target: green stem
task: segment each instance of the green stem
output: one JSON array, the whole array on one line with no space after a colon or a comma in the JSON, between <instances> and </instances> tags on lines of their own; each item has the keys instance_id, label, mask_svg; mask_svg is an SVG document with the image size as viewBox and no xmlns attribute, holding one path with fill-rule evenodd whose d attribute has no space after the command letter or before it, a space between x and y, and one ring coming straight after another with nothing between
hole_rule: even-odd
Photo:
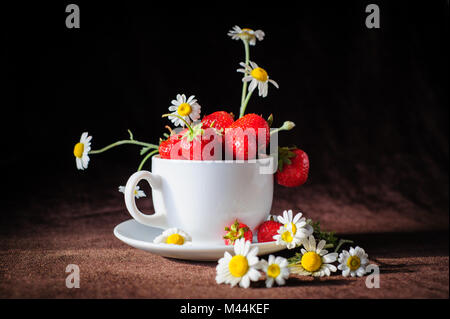
<instances>
[{"instance_id":1,"label":"green stem","mask_svg":"<svg viewBox=\"0 0 450 319\"><path fill-rule=\"evenodd\" d=\"M131 130L127 129L129 130L127 130L130 136L130 140L134 140L133 136L133 132L132 134Z\"/></svg>"},{"instance_id":2,"label":"green stem","mask_svg":"<svg viewBox=\"0 0 450 319\"><path fill-rule=\"evenodd\" d=\"M241 107L239 119L240 118L244 116L247 105L254 90L249 92L248 93L246 97L242 106Z\"/></svg>"},{"instance_id":3,"label":"green stem","mask_svg":"<svg viewBox=\"0 0 450 319\"><path fill-rule=\"evenodd\" d=\"M242 117L245 112L245 107L244 109L244 113L243 110L242 112L244 103L245 103L247 90L248 82L243 82L243 84L241 100L240 117ZM244 44L245 52L245 65L248 66L249 64L250 59L249 44L247 40L242 40Z\"/></svg>"},{"instance_id":4,"label":"green stem","mask_svg":"<svg viewBox=\"0 0 450 319\"><path fill-rule=\"evenodd\" d=\"M98 154L106 151L114 147L125 144L131 144L143 146L150 148L154 148L156 149L160 148L156 145L148 143L132 140L122 140L111 144L101 149L97 150L92 150L87 154Z\"/></svg>"},{"instance_id":5,"label":"green stem","mask_svg":"<svg viewBox=\"0 0 450 319\"><path fill-rule=\"evenodd\" d=\"M158 150L155 150L153 151L148 154L147 155L141 162L139 166L137 171L140 171L145 163L148 159L149 158L155 154L158 153Z\"/></svg>"},{"instance_id":6,"label":"green stem","mask_svg":"<svg viewBox=\"0 0 450 319\"><path fill-rule=\"evenodd\" d=\"M290 130L295 127L295 123L294 123L290 121L285 121L281 127L271 130L270 135L271 135L280 131L286 130Z\"/></svg>"},{"instance_id":7,"label":"green stem","mask_svg":"<svg viewBox=\"0 0 450 319\"><path fill-rule=\"evenodd\" d=\"M192 134L193 134L193 130L191 126L189 124L184 118L177 114L165 114L161 116L164 117L173 116L177 117L184 122L187 127L191 133Z\"/></svg>"},{"instance_id":8,"label":"green stem","mask_svg":"<svg viewBox=\"0 0 450 319\"><path fill-rule=\"evenodd\" d=\"M338 252L340 247L344 244L347 243L353 243L353 241L351 240L344 239L340 239L340 240L334 251L334 252Z\"/></svg>"}]
</instances>

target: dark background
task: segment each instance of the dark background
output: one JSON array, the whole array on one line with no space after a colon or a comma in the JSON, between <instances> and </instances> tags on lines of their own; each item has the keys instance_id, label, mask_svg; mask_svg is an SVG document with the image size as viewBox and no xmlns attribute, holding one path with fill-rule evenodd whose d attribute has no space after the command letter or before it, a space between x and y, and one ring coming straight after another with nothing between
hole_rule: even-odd
<instances>
[{"instance_id":1,"label":"dark background","mask_svg":"<svg viewBox=\"0 0 450 319\"><path fill-rule=\"evenodd\" d=\"M117 189L140 163L139 146L124 146L100 155L92 155L87 171L77 171L72 151L82 132L87 131L93 136L92 147L96 149L128 136L127 129L131 129L136 139L157 143L169 121L161 118L177 93L196 94L204 115L221 109L238 113L241 90L241 76L235 70L244 58L243 44L227 37L227 32L235 25L265 30L266 38L251 49L251 59L267 69L271 77L279 83L280 90L270 86L268 98L253 97L246 111L267 115L274 113L275 127L290 119L298 125L294 130L280 134L280 145L295 144L307 152L312 163L308 185L321 185L330 195L374 207L393 204L383 194L388 187L433 214L448 215L448 1L402 1L278 2L269 6L257 3L222 2L206 6L166 2L164 7L151 3L76 1L81 11L81 29L65 28L65 6L71 2L44 2L1 5L2 41L0 56L3 83L0 103L2 111L2 149L0 163L7 191L1 197L12 215L27 202L30 209L42 200L58 200L69 197L86 201L96 198L101 200L102 188ZM370 3L379 4L381 14L381 29L367 29L365 7ZM2 213L3 222L9 220L9 214ZM81 187L89 194L78 196Z\"/></svg>"},{"instance_id":2,"label":"dark background","mask_svg":"<svg viewBox=\"0 0 450 319\"><path fill-rule=\"evenodd\" d=\"M449 240L448 151L448 41L449 1L315 1L237 2L229 1L202 5L189 2L143 2L77 1L81 11L81 29L67 29L65 25L67 1L18 1L0 5L0 77L1 135L0 278L0 297L7 298L306 298L448 298L448 244ZM266 38L251 49L251 58L267 70L281 88L270 87L268 98L253 97L247 110L267 116L273 112L276 127L288 119L298 124L293 131L280 133L280 145L296 144L310 155L311 168L308 183L295 189L275 185L272 215L291 209L321 223L322 229L336 231L338 237L352 240L369 254L371 263L381 266L381 289L366 289L363 278L347 278L337 275L317 280L292 277L284 288L262 289L263 283L250 289L231 289L214 281L216 264L173 260L129 247L113 236L112 231L116 225L130 218L117 187L124 184L140 163L139 146L124 146L92 157L87 171L77 171L72 149L85 130L93 136L92 147L96 149L128 136L127 129L131 129L136 139L156 143L169 122L161 117L177 93L196 94L204 115L221 109L238 113L241 90L241 75L235 71L244 56L243 43L229 39L227 32L235 25L265 30ZM83 289L66 289L64 268L70 263L81 265ZM367 29L365 7L371 3L380 5L381 29ZM153 211L150 197L137 202L143 212ZM292 251L279 251L282 256L289 257ZM142 185L149 196L149 185Z\"/></svg>"}]
</instances>

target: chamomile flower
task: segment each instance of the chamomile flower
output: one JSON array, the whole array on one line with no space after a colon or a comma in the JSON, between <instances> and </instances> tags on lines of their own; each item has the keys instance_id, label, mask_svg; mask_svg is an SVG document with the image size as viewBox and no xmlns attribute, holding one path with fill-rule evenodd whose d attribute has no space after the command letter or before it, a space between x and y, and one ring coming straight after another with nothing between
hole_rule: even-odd
<instances>
[{"instance_id":1,"label":"chamomile flower","mask_svg":"<svg viewBox=\"0 0 450 319\"><path fill-rule=\"evenodd\" d=\"M257 256L259 248L255 247L250 250L251 243L243 238L236 240L234 246L234 256L227 252L224 255L218 262L216 269L216 282L219 284L224 283L229 284L233 287L238 284L244 288L248 288L250 284L250 281L256 281L260 278L261 274L258 270L259 264L259 260Z\"/></svg>"},{"instance_id":2,"label":"chamomile flower","mask_svg":"<svg viewBox=\"0 0 450 319\"><path fill-rule=\"evenodd\" d=\"M273 238L276 242L277 245L285 245L287 249L292 249L296 247L301 244L302 240L294 236L292 224L288 224L287 226L282 226L278 229L277 234L273 236Z\"/></svg>"},{"instance_id":3,"label":"chamomile flower","mask_svg":"<svg viewBox=\"0 0 450 319\"><path fill-rule=\"evenodd\" d=\"M234 40L239 40L248 41L250 45L254 46L256 44L256 40L262 41L264 39L265 33L261 30L257 30L255 31L251 29L247 28L242 28L242 30L239 26L235 25L233 29L228 32L228 36L229 36Z\"/></svg>"},{"instance_id":4,"label":"chamomile flower","mask_svg":"<svg viewBox=\"0 0 450 319\"><path fill-rule=\"evenodd\" d=\"M304 240L303 243L304 248L301 249L301 258L299 262L291 266L291 272L302 275L311 275L315 277L321 277L325 275L330 276L331 272L336 272L337 268L333 265L331 263L336 261L338 254L336 253L328 253L328 251L323 249L326 244L326 240L322 240L316 245L316 241L314 236L309 236L308 240Z\"/></svg>"},{"instance_id":5,"label":"chamomile flower","mask_svg":"<svg viewBox=\"0 0 450 319\"><path fill-rule=\"evenodd\" d=\"M192 240L190 236L188 234L181 230L177 228L172 228L165 230L162 234L156 237L153 242L159 244L169 244L182 245L190 243Z\"/></svg>"},{"instance_id":6,"label":"chamomile flower","mask_svg":"<svg viewBox=\"0 0 450 319\"><path fill-rule=\"evenodd\" d=\"M138 186L137 185L134 191L134 197L138 199L142 197L146 197L146 195L144 191L140 190L140 187ZM119 192L125 193L125 186L119 186Z\"/></svg>"},{"instance_id":7,"label":"chamomile flower","mask_svg":"<svg viewBox=\"0 0 450 319\"><path fill-rule=\"evenodd\" d=\"M351 247L350 251L344 250L339 254L338 263L339 261L338 269L342 271L342 275L346 278L349 274L353 277L357 276L359 277L363 276L366 272L366 266L368 263L368 256L363 249L358 246L355 248Z\"/></svg>"},{"instance_id":8,"label":"chamomile flower","mask_svg":"<svg viewBox=\"0 0 450 319\"><path fill-rule=\"evenodd\" d=\"M88 155L89 151L91 150L90 143L92 136L88 136L88 132L84 132L81 136L80 141L74 147L73 153L76 159L76 163L77 167L79 170L83 170L87 168L90 159Z\"/></svg>"},{"instance_id":9,"label":"chamomile flower","mask_svg":"<svg viewBox=\"0 0 450 319\"><path fill-rule=\"evenodd\" d=\"M259 96L266 97L268 93L268 82L272 83L276 88L279 88L278 84L274 80L270 79L268 74L266 70L260 67L254 62L250 61L248 66L242 62L239 64L244 68L237 69L237 73L238 72L244 73L244 78L243 76L242 81L247 82L251 82L248 88L249 92L253 91L258 87Z\"/></svg>"},{"instance_id":10,"label":"chamomile flower","mask_svg":"<svg viewBox=\"0 0 450 319\"><path fill-rule=\"evenodd\" d=\"M294 248L302 242L302 241L313 233L313 229L312 226L307 224L305 217L303 217L301 212L297 213L293 218L292 210L288 210L283 212L283 216L278 216L277 218L279 222L284 225L278 231L278 235L273 236L276 241L277 239L277 244L286 245L288 249Z\"/></svg>"},{"instance_id":11,"label":"chamomile flower","mask_svg":"<svg viewBox=\"0 0 450 319\"><path fill-rule=\"evenodd\" d=\"M172 113L172 114L181 116L186 122L190 124L200 118L201 106L197 102L194 95L192 95L187 99L184 94L178 94L175 100L171 101L172 105L168 108ZM167 116L173 122L175 126L180 126L184 127L185 123L179 118L175 116Z\"/></svg>"},{"instance_id":12,"label":"chamomile flower","mask_svg":"<svg viewBox=\"0 0 450 319\"><path fill-rule=\"evenodd\" d=\"M288 279L290 271L288 267L288 260L280 256L276 257L270 254L268 261L264 260L260 261L260 266L266 275L266 287L269 288L273 286L274 281L280 286L285 284L285 280Z\"/></svg>"}]
</instances>

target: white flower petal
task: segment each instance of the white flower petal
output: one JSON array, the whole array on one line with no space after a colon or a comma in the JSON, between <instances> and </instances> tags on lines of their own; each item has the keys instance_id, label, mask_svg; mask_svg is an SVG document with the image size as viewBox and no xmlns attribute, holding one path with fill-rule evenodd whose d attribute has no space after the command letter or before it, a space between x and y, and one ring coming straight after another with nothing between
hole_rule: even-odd
<instances>
[{"instance_id":1,"label":"white flower petal","mask_svg":"<svg viewBox=\"0 0 450 319\"><path fill-rule=\"evenodd\" d=\"M257 80L253 78L250 83L249 88L248 86L248 91L251 92L257 87L258 82Z\"/></svg>"},{"instance_id":2,"label":"white flower petal","mask_svg":"<svg viewBox=\"0 0 450 319\"><path fill-rule=\"evenodd\" d=\"M267 277L265 283L267 288L271 288L273 286L274 280L272 277L268 276Z\"/></svg>"},{"instance_id":3,"label":"white flower petal","mask_svg":"<svg viewBox=\"0 0 450 319\"><path fill-rule=\"evenodd\" d=\"M316 248L316 253L318 253L319 254L322 249L323 249L326 244L326 241L325 240L321 240L318 244Z\"/></svg>"},{"instance_id":4,"label":"white flower petal","mask_svg":"<svg viewBox=\"0 0 450 319\"><path fill-rule=\"evenodd\" d=\"M297 223L300 219L302 217L302 213L300 212L298 213L294 216L294 217L292 221L292 223L297 224Z\"/></svg>"},{"instance_id":5,"label":"white flower petal","mask_svg":"<svg viewBox=\"0 0 450 319\"><path fill-rule=\"evenodd\" d=\"M257 281L261 277L261 273L257 270L255 268L251 267L247 273L248 277L253 281Z\"/></svg>"},{"instance_id":6,"label":"white flower petal","mask_svg":"<svg viewBox=\"0 0 450 319\"><path fill-rule=\"evenodd\" d=\"M328 254L323 256L322 259L325 263L328 263L335 262L337 258L338 254L339 253L330 253Z\"/></svg>"},{"instance_id":7,"label":"white flower petal","mask_svg":"<svg viewBox=\"0 0 450 319\"><path fill-rule=\"evenodd\" d=\"M311 250L309 251L315 251L316 249L316 241L314 237L315 236L309 236L309 245Z\"/></svg>"},{"instance_id":8,"label":"white flower petal","mask_svg":"<svg viewBox=\"0 0 450 319\"><path fill-rule=\"evenodd\" d=\"M274 85L278 90L279 88L279 87L278 83L271 79L268 79L268 81Z\"/></svg>"},{"instance_id":9,"label":"white flower petal","mask_svg":"<svg viewBox=\"0 0 450 319\"><path fill-rule=\"evenodd\" d=\"M366 272L365 268L361 267L357 269L356 272L357 276L362 277Z\"/></svg>"}]
</instances>

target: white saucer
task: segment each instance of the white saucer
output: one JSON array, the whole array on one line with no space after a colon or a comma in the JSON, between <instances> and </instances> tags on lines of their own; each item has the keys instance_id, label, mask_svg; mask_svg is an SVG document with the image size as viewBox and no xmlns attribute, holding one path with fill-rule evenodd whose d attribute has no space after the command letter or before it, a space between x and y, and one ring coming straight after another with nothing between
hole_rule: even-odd
<instances>
[{"instance_id":1,"label":"white saucer","mask_svg":"<svg viewBox=\"0 0 450 319\"><path fill-rule=\"evenodd\" d=\"M118 224L114 229L114 235L123 242L133 247L166 257L189 260L206 261L217 261L224 256L225 251L233 253L233 246L228 246L224 244L215 244L199 243L193 242L189 245L185 245L181 246L177 245L157 244L153 243L153 239L157 236L161 234L164 229L142 225L133 219ZM284 249L284 246L278 245L274 242L268 242L264 243L253 243L251 247L258 247L259 251L258 255L264 255L276 252Z\"/></svg>"}]
</instances>

